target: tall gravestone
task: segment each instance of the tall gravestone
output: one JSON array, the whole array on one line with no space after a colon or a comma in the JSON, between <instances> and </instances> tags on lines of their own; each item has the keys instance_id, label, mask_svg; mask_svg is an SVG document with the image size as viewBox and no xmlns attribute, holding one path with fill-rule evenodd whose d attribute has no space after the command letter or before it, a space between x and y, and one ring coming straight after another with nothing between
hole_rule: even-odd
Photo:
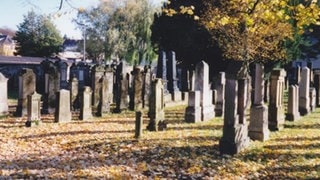
<instances>
[{"instance_id":1,"label":"tall gravestone","mask_svg":"<svg viewBox=\"0 0 320 180\"><path fill-rule=\"evenodd\" d=\"M163 93L167 94L168 93L167 78L167 61L166 52L164 51L160 51L159 53L157 67L156 78L161 78L163 80L164 90L165 92Z\"/></svg>"},{"instance_id":2,"label":"tall gravestone","mask_svg":"<svg viewBox=\"0 0 320 180\"><path fill-rule=\"evenodd\" d=\"M288 98L288 103L286 117L287 120L294 121L300 118L299 107L299 87L296 85L292 85L289 87Z\"/></svg>"},{"instance_id":3,"label":"tall gravestone","mask_svg":"<svg viewBox=\"0 0 320 180\"><path fill-rule=\"evenodd\" d=\"M320 71L319 69L315 69L313 75L314 73L314 86L316 93L316 106L319 107L320 105Z\"/></svg>"},{"instance_id":4,"label":"tall gravestone","mask_svg":"<svg viewBox=\"0 0 320 180\"><path fill-rule=\"evenodd\" d=\"M310 103L310 111L313 112L315 111L316 107L316 91L314 87L310 87L309 93Z\"/></svg>"},{"instance_id":5,"label":"tall gravestone","mask_svg":"<svg viewBox=\"0 0 320 180\"><path fill-rule=\"evenodd\" d=\"M144 70L143 83L143 93L142 97L143 95L142 107L144 108L148 108L149 106L149 97L151 93L151 88L152 74L150 66L145 66Z\"/></svg>"},{"instance_id":6,"label":"tall gravestone","mask_svg":"<svg viewBox=\"0 0 320 180\"><path fill-rule=\"evenodd\" d=\"M7 115L9 111L8 106L8 78L6 78L1 72L0 75L0 87L1 91L0 98L0 116Z\"/></svg>"},{"instance_id":7,"label":"tall gravestone","mask_svg":"<svg viewBox=\"0 0 320 180\"><path fill-rule=\"evenodd\" d=\"M97 111L99 104L101 104L101 93L102 89L103 77L105 73L105 67L102 65L97 65L93 67L92 76L92 85L91 85L93 93L92 104L94 111Z\"/></svg>"},{"instance_id":8,"label":"tall gravestone","mask_svg":"<svg viewBox=\"0 0 320 180\"><path fill-rule=\"evenodd\" d=\"M224 72L220 72L218 76L213 83L213 89L217 90L216 91L217 96L213 99L215 99L215 115L218 116L223 116L224 112L224 99L225 87L225 83L226 79L225 78L225 74Z\"/></svg>"},{"instance_id":9,"label":"tall gravestone","mask_svg":"<svg viewBox=\"0 0 320 180\"><path fill-rule=\"evenodd\" d=\"M158 78L157 78L152 82L152 86L150 98L150 102L148 115L150 119L150 121L147 127L148 130L153 131L157 131L162 130L165 128L165 124L164 120L165 118L164 105L164 85L162 79Z\"/></svg>"},{"instance_id":10,"label":"tall gravestone","mask_svg":"<svg viewBox=\"0 0 320 180\"><path fill-rule=\"evenodd\" d=\"M60 89L68 89L68 76L69 78L68 71L68 65L67 63L60 60L59 60L54 63L58 70L58 72L60 75Z\"/></svg>"},{"instance_id":11,"label":"tall gravestone","mask_svg":"<svg viewBox=\"0 0 320 180\"><path fill-rule=\"evenodd\" d=\"M55 122L67 122L71 121L72 118L70 106L70 91L65 89L61 89L58 93L57 91L57 101L55 115Z\"/></svg>"},{"instance_id":12,"label":"tall gravestone","mask_svg":"<svg viewBox=\"0 0 320 180\"><path fill-rule=\"evenodd\" d=\"M135 65L133 72L133 102L131 108L133 110L140 110L142 107L143 99L142 94L143 96L143 73L142 69L136 66Z\"/></svg>"},{"instance_id":13,"label":"tall gravestone","mask_svg":"<svg viewBox=\"0 0 320 180\"><path fill-rule=\"evenodd\" d=\"M117 66L116 73L116 84L115 82L116 90L116 112L120 112L123 110L124 110L128 109L129 105L128 95L129 87L129 75L126 71L126 66L125 62L119 62L121 63Z\"/></svg>"},{"instance_id":14,"label":"tall gravestone","mask_svg":"<svg viewBox=\"0 0 320 180\"><path fill-rule=\"evenodd\" d=\"M60 89L60 73L59 73L57 68L54 64L54 63L48 60L46 60L42 62L41 65L44 71L45 87L45 92L44 92L42 112L46 114L51 114L55 112L56 102L56 94Z\"/></svg>"},{"instance_id":15,"label":"tall gravestone","mask_svg":"<svg viewBox=\"0 0 320 180\"><path fill-rule=\"evenodd\" d=\"M177 85L177 73L176 60L176 56L174 51L169 51L167 54L168 59L167 64L167 74L168 86L168 90L171 94L172 96L172 100L176 101L180 101L181 99L181 93Z\"/></svg>"},{"instance_id":16,"label":"tall gravestone","mask_svg":"<svg viewBox=\"0 0 320 180\"><path fill-rule=\"evenodd\" d=\"M27 117L26 127L31 127L33 125L38 125L41 121L41 114L40 110L41 104L41 95L35 92L33 94L29 95L28 96L27 109L28 119Z\"/></svg>"},{"instance_id":17,"label":"tall gravestone","mask_svg":"<svg viewBox=\"0 0 320 180\"><path fill-rule=\"evenodd\" d=\"M92 105L91 107L92 92L91 88L88 86L84 86L81 98L80 115L80 120L86 120L92 118Z\"/></svg>"},{"instance_id":18,"label":"tall gravestone","mask_svg":"<svg viewBox=\"0 0 320 180\"><path fill-rule=\"evenodd\" d=\"M180 88L182 92L188 92L190 89L189 71L190 70L186 67L182 67L181 72L181 77L180 81L181 83Z\"/></svg>"},{"instance_id":19,"label":"tall gravestone","mask_svg":"<svg viewBox=\"0 0 320 180\"><path fill-rule=\"evenodd\" d=\"M106 70L104 77L103 75L102 86L102 92L101 97L102 107L101 112L102 110L102 114L106 114L111 112L111 105L113 102L113 77L114 79L113 71L112 69L108 67Z\"/></svg>"},{"instance_id":20,"label":"tall gravestone","mask_svg":"<svg viewBox=\"0 0 320 180\"><path fill-rule=\"evenodd\" d=\"M228 63L229 64L226 70L226 75L225 98L225 111L224 116L223 135L219 142L220 150L220 154L228 154L232 155L238 153L242 150L248 146L250 140L248 136L248 124L246 121L244 114L247 100L245 96L247 95L246 89L247 85L247 76L243 75L239 77L239 72L243 64L239 61L233 61Z\"/></svg>"},{"instance_id":21,"label":"tall gravestone","mask_svg":"<svg viewBox=\"0 0 320 180\"><path fill-rule=\"evenodd\" d=\"M207 64L203 60L196 65L195 82L195 91L200 91L200 95L201 99L200 98L201 114L201 119L202 121L206 121L211 119L215 117L214 105L212 103L212 91L209 86L209 68Z\"/></svg>"},{"instance_id":22,"label":"tall gravestone","mask_svg":"<svg viewBox=\"0 0 320 180\"><path fill-rule=\"evenodd\" d=\"M268 109L263 100L264 94L263 96L264 90L264 68L262 64L257 63L255 66L255 70L254 91L254 102L250 110L250 116L249 133L249 137L254 140L264 141L268 139L269 138L268 119Z\"/></svg>"},{"instance_id":23,"label":"tall gravestone","mask_svg":"<svg viewBox=\"0 0 320 180\"><path fill-rule=\"evenodd\" d=\"M309 95L310 91L310 72L309 68L305 67L301 69L301 79L299 85L299 111L301 115L305 115L309 113L310 111L310 99Z\"/></svg>"},{"instance_id":24,"label":"tall gravestone","mask_svg":"<svg viewBox=\"0 0 320 180\"><path fill-rule=\"evenodd\" d=\"M25 68L21 70L19 76L19 92L18 103L16 111L16 116L17 116L21 117L27 115L27 96L32 94L35 92L36 88L36 78L35 74L32 69L29 69Z\"/></svg>"},{"instance_id":25,"label":"tall gravestone","mask_svg":"<svg viewBox=\"0 0 320 180\"><path fill-rule=\"evenodd\" d=\"M283 98L284 94L285 78L286 74L285 70L281 69L275 69L271 71L270 84L270 99L268 117L268 122L269 130L273 131L277 131L283 129L285 117L284 110Z\"/></svg>"},{"instance_id":26,"label":"tall gravestone","mask_svg":"<svg viewBox=\"0 0 320 180\"><path fill-rule=\"evenodd\" d=\"M201 98L200 91L191 91L187 94L189 95L188 100L188 106L185 111L185 121L189 123L194 123L201 122L201 111L200 100Z\"/></svg>"},{"instance_id":27,"label":"tall gravestone","mask_svg":"<svg viewBox=\"0 0 320 180\"><path fill-rule=\"evenodd\" d=\"M73 110L79 110L80 106L79 93L78 82L79 82L77 78L75 77L74 76L71 80L70 85L70 94L71 92L70 96L71 108Z\"/></svg>"}]
</instances>

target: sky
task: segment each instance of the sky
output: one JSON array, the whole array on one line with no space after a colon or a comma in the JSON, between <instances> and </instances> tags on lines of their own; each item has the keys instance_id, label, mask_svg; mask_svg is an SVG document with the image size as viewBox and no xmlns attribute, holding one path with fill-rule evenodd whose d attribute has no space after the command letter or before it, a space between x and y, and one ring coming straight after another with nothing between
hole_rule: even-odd
<instances>
[{"instance_id":1,"label":"sky","mask_svg":"<svg viewBox=\"0 0 320 180\"><path fill-rule=\"evenodd\" d=\"M82 35L81 30L76 28L76 25L72 21L73 18L76 18L78 8L88 8L96 6L99 4L99 0L64 0L63 8L59 11L60 0L1 0L0 21L0 28L9 28L13 30L17 30L18 25L23 22L23 16L27 14L28 11L34 10L38 14L52 14L53 22L56 26L62 36L66 35L66 36L70 38L81 39ZM162 0L152 0L156 3L158 3Z\"/></svg>"}]
</instances>

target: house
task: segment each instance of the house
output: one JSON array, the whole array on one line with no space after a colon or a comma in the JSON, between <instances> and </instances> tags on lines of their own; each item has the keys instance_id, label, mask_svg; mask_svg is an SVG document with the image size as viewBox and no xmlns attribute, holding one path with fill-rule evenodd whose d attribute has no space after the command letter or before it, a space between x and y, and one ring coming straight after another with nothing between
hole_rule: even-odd
<instances>
[{"instance_id":1,"label":"house","mask_svg":"<svg viewBox=\"0 0 320 180\"><path fill-rule=\"evenodd\" d=\"M62 47L63 51L59 53L59 58L67 60L80 61L83 59L83 53L81 51L81 44L82 40L78 40L66 38L64 38L64 41Z\"/></svg>"},{"instance_id":2,"label":"house","mask_svg":"<svg viewBox=\"0 0 320 180\"><path fill-rule=\"evenodd\" d=\"M14 56L15 48L15 43L9 35L4 35L0 34L0 55L7 56Z\"/></svg>"}]
</instances>

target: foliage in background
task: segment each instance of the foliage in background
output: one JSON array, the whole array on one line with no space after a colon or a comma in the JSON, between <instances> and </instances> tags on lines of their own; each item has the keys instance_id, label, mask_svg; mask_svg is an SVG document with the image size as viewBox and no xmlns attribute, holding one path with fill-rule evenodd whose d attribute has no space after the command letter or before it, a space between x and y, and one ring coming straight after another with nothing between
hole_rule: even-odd
<instances>
[{"instance_id":1,"label":"foliage in background","mask_svg":"<svg viewBox=\"0 0 320 180\"><path fill-rule=\"evenodd\" d=\"M55 26L48 18L43 15L37 15L34 11L30 11L24 17L23 23L19 24L18 29L14 38L17 41L16 52L17 55L25 56L38 57L49 57L53 55L58 53L63 42L63 40Z\"/></svg>"},{"instance_id":2,"label":"foliage in background","mask_svg":"<svg viewBox=\"0 0 320 180\"><path fill-rule=\"evenodd\" d=\"M132 64L138 64L143 61L150 61L156 57L152 47L150 38L151 34L150 26L153 20L153 15L157 9L147 0L124 0L122 1L101 1L98 7L82 11L79 11L78 15L77 22L82 22L80 26L84 25L87 33L87 51L91 57L102 59L102 53L107 61L113 58L118 59L124 59Z\"/></svg>"},{"instance_id":3,"label":"foliage in background","mask_svg":"<svg viewBox=\"0 0 320 180\"><path fill-rule=\"evenodd\" d=\"M217 45L224 60L238 60L248 62L246 63L255 62L278 61L280 60L285 61L294 59L298 57L299 53L295 54L297 49L303 45L308 45L305 40L296 42L306 31L310 26L319 24L319 7L316 1L280 0L233 0L229 1L217 0L211 0L202 2L202 6L198 7L199 1L191 1L187 4L178 0L170 0L164 5L163 14L170 18L178 17L182 15L188 16L191 20L199 22L206 31L210 33L210 38L213 44Z\"/></svg>"}]
</instances>

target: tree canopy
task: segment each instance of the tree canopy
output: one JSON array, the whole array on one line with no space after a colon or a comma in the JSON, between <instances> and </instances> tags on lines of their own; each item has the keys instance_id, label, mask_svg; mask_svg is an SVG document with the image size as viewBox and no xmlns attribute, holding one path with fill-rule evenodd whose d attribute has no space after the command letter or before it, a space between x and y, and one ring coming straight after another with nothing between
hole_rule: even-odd
<instances>
[{"instance_id":1,"label":"tree canopy","mask_svg":"<svg viewBox=\"0 0 320 180\"><path fill-rule=\"evenodd\" d=\"M295 59L299 54L294 54L301 44L306 43L301 35L305 34L311 25L319 25L319 7L316 1L312 0L303 1L297 0L232 0L228 1L218 0L203 0L197 1L169 0L163 7L162 16L166 16L171 20L183 16L193 22L205 32L210 34L211 44L218 48L224 60L236 60L248 62L285 61ZM213 58L206 61L215 61ZM199 61L202 59L198 59L194 61ZM160 44L164 45L160 40Z\"/></svg>"},{"instance_id":2,"label":"tree canopy","mask_svg":"<svg viewBox=\"0 0 320 180\"><path fill-rule=\"evenodd\" d=\"M88 38L87 42L88 42L86 50L91 57L100 59L102 54L104 55L106 60L110 60L111 58L124 59L130 63L135 64L139 63L144 60L148 61L154 58L155 54L153 51L150 38L151 34L150 26L153 20L153 15L157 9L147 0L124 0L122 1L101 1L99 6L95 8L79 11L76 21L81 26L85 26Z\"/></svg>"},{"instance_id":3,"label":"tree canopy","mask_svg":"<svg viewBox=\"0 0 320 180\"><path fill-rule=\"evenodd\" d=\"M22 23L18 26L18 30L14 38L17 41L18 45L16 48L16 54L24 56L41 57L48 57L58 53L63 42L63 40L59 32L49 18L48 18L43 15L38 15L33 11L31 11L26 14Z\"/></svg>"}]
</instances>

